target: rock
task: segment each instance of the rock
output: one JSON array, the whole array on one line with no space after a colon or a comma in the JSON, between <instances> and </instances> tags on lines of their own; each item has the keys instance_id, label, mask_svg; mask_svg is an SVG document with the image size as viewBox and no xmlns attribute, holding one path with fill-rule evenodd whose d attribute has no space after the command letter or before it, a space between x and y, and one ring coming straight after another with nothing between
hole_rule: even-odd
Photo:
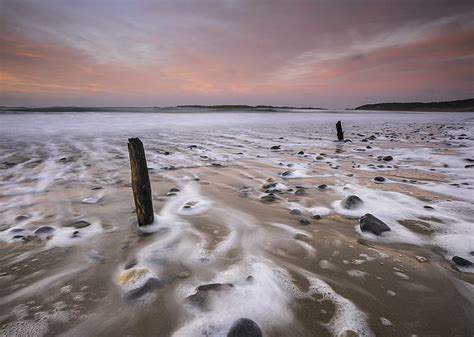
<instances>
[{"instance_id":1,"label":"rock","mask_svg":"<svg viewBox=\"0 0 474 337\"><path fill-rule=\"evenodd\" d=\"M294 194L297 195L304 195L306 193L304 188L298 188L295 192Z\"/></svg>"},{"instance_id":2,"label":"rock","mask_svg":"<svg viewBox=\"0 0 474 337\"><path fill-rule=\"evenodd\" d=\"M28 215L19 215L15 217L15 221L17 222L21 222L30 218L30 216Z\"/></svg>"},{"instance_id":3,"label":"rock","mask_svg":"<svg viewBox=\"0 0 474 337\"><path fill-rule=\"evenodd\" d=\"M381 159L384 161L392 161L393 159L393 157L391 156L385 156Z\"/></svg>"},{"instance_id":4,"label":"rock","mask_svg":"<svg viewBox=\"0 0 474 337\"><path fill-rule=\"evenodd\" d=\"M254 277L251 275L250 275L246 277L245 281L250 282L248 283L252 283L254 281Z\"/></svg>"},{"instance_id":5,"label":"rock","mask_svg":"<svg viewBox=\"0 0 474 337\"><path fill-rule=\"evenodd\" d=\"M197 145L191 145L190 144L189 149L194 149L198 147Z\"/></svg>"},{"instance_id":6,"label":"rock","mask_svg":"<svg viewBox=\"0 0 474 337\"><path fill-rule=\"evenodd\" d=\"M289 176L294 172L290 171L285 171L280 175L285 176Z\"/></svg>"},{"instance_id":7,"label":"rock","mask_svg":"<svg viewBox=\"0 0 474 337\"><path fill-rule=\"evenodd\" d=\"M310 223L311 222L306 219L302 218L300 219L299 220L299 224L302 225L309 225Z\"/></svg>"},{"instance_id":8,"label":"rock","mask_svg":"<svg viewBox=\"0 0 474 337\"><path fill-rule=\"evenodd\" d=\"M73 227L78 229L87 227L91 225L89 222L82 220L78 220L80 221L76 221L64 226L65 227Z\"/></svg>"},{"instance_id":9,"label":"rock","mask_svg":"<svg viewBox=\"0 0 474 337\"><path fill-rule=\"evenodd\" d=\"M145 294L161 288L164 286L163 282L162 282L156 278L149 278L143 285L143 286L133 289L129 291L125 294L125 299L128 301L132 301L144 295Z\"/></svg>"},{"instance_id":10,"label":"rock","mask_svg":"<svg viewBox=\"0 0 474 337\"><path fill-rule=\"evenodd\" d=\"M474 168L474 164L468 164L464 166L466 167L464 168Z\"/></svg>"},{"instance_id":11,"label":"rock","mask_svg":"<svg viewBox=\"0 0 474 337\"><path fill-rule=\"evenodd\" d=\"M74 231L71 236L71 238L76 238L80 237L80 232L78 231Z\"/></svg>"},{"instance_id":12,"label":"rock","mask_svg":"<svg viewBox=\"0 0 474 337\"><path fill-rule=\"evenodd\" d=\"M308 241L312 240L311 239L309 236L303 233L297 233L293 235L293 238L297 240Z\"/></svg>"},{"instance_id":13,"label":"rock","mask_svg":"<svg viewBox=\"0 0 474 337\"><path fill-rule=\"evenodd\" d=\"M240 318L233 323L226 337L262 337L263 335L261 330L257 324L253 320L246 318Z\"/></svg>"},{"instance_id":14,"label":"rock","mask_svg":"<svg viewBox=\"0 0 474 337\"><path fill-rule=\"evenodd\" d=\"M341 201L341 206L346 209L356 209L360 207L363 203L362 199L355 195L350 195Z\"/></svg>"},{"instance_id":15,"label":"rock","mask_svg":"<svg viewBox=\"0 0 474 337\"><path fill-rule=\"evenodd\" d=\"M184 209L190 209L198 204L198 201L189 201L185 203L182 207Z\"/></svg>"},{"instance_id":16,"label":"rock","mask_svg":"<svg viewBox=\"0 0 474 337\"><path fill-rule=\"evenodd\" d=\"M169 192L174 193L180 192L180 189L175 187L174 187L170 189Z\"/></svg>"},{"instance_id":17,"label":"rock","mask_svg":"<svg viewBox=\"0 0 474 337\"><path fill-rule=\"evenodd\" d=\"M324 190L328 187L327 186L326 184L322 184L317 186L318 190Z\"/></svg>"},{"instance_id":18,"label":"rock","mask_svg":"<svg viewBox=\"0 0 474 337\"><path fill-rule=\"evenodd\" d=\"M319 220L321 219L321 216L318 214L316 214L312 216L312 219Z\"/></svg>"},{"instance_id":19,"label":"rock","mask_svg":"<svg viewBox=\"0 0 474 337\"><path fill-rule=\"evenodd\" d=\"M34 234L40 236L46 236L53 233L55 230L55 228L50 226L42 226L40 227L34 231Z\"/></svg>"},{"instance_id":20,"label":"rock","mask_svg":"<svg viewBox=\"0 0 474 337\"><path fill-rule=\"evenodd\" d=\"M234 287L234 285L230 283L216 283L210 284L202 285L196 288L196 293L187 297L187 301L192 304L202 309L207 309L207 306L209 298L212 294L218 293L222 291L228 290Z\"/></svg>"},{"instance_id":21,"label":"rock","mask_svg":"<svg viewBox=\"0 0 474 337\"><path fill-rule=\"evenodd\" d=\"M298 155L304 155L304 151L300 151L299 150Z\"/></svg>"},{"instance_id":22,"label":"rock","mask_svg":"<svg viewBox=\"0 0 474 337\"><path fill-rule=\"evenodd\" d=\"M361 230L364 231L369 231L376 235L380 235L382 233L386 231L390 231L390 228L382 221L371 214L369 213L368 213L361 217L359 221Z\"/></svg>"},{"instance_id":23,"label":"rock","mask_svg":"<svg viewBox=\"0 0 474 337\"><path fill-rule=\"evenodd\" d=\"M469 267L473 266L473 263L471 262L470 261L458 256L454 256L452 259L453 262L457 265L463 267Z\"/></svg>"},{"instance_id":24,"label":"rock","mask_svg":"<svg viewBox=\"0 0 474 337\"><path fill-rule=\"evenodd\" d=\"M297 209L292 209L291 211L290 209L290 214L295 215L300 215L302 213L301 210Z\"/></svg>"},{"instance_id":25,"label":"rock","mask_svg":"<svg viewBox=\"0 0 474 337\"><path fill-rule=\"evenodd\" d=\"M385 181L386 179L384 177L380 176L376 176L373 180L376 182L381 183Z\"/></svg>"},{"instance_id":26,"label":"rock","mask_svg":"<svg viewBox=\"0 0 474 337\"><path fill-rule=\"evenodd\" d=\"M186 278L190 276L190 272L188 271L183 271L178 274L178 278L182 279Z\"/></svg>"},{"instance_id":27,"label":"rock","mask_svg":"<svg viewBox=\"0 0 474 337\"><path fill-rule=\"evenodd\" d=\"M352 330L347 330L343 332L337 337L359 337L359 335L355 332Z\"/></svg>"},{"instance_id":28,"label":"rock","mask_svg":"<svg viewBox=\"0 0 474 337\"><path fill-rule=\"evenodd\" d=\"M276 200L276 198L274 194L273 193L269 193L265 195L264 195L261 197L260 198L261 201L266 202L272 202Z\"/></svg>"},{"instance_id":29,"label":"rock","mask_svg":"<svg viewBox=\"0 0 474 337\"><path fill-rule=\"evenodd\" d=\"M424 206L423 207L423 208L431 210L435 210L434 209L432 206L426 205Z\"/></svg>"},{"instance_id":30,"label":"rock","mask_svg":"<svg viewBox=\"0 0 474 337\"><path fill-rule=\"evenodd\" d=\"M415 256L415 257L420 263L424 263L428 262L428 259L426 257L420 256Z\"/></svg>"},{"instance_id":31,"label":"rock","mask_svg":"<svg viewBox=\"0 0 474 337\"><path fill-rule=\"evenodd\" d=\"M276 145L274 146L273 146L269 149L274 150L280 150L281 149L280 145Z\"/></svg>"}]
</instances>

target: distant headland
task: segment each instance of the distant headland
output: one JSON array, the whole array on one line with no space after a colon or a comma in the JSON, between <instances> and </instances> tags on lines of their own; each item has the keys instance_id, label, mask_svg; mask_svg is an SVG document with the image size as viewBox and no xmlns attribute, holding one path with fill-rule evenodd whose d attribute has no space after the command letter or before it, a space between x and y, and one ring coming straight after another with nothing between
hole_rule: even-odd
<instances>
[{"instance_id":1,"label":"distant headland","mask_svg":"<svg viewBox=\"0 0 474 337\"><path fill-rule=\"evenodd\" d=\"M400 103L382 103L368 104L360 106L353 110L357 110L400 111L441 111L464 112L474 112L474 97L469 99L457 100L449 101L424 103L420 102Z\"/></svg>"}]
</instances>

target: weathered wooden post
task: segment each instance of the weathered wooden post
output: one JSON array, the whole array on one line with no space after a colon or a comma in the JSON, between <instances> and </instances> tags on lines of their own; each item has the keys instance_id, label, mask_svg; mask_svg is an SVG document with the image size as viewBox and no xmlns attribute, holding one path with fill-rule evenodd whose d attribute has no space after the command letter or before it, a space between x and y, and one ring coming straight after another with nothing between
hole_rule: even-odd
<instances>
[{"instance_id":1,"label":"weathered wooden post","mask_svg":"<svg viewBox=\"0 0 474 337\"><path fill-rule=\"evenodd\" d=\"M147 164L143 144L139 138L128 138L128 148L130 160L131 174L132 186L136 211L138 223L139 226L145 226L150 224L154 221L154 217L152 201L151 187L148 172Z\"/></svg>"},{"instance_id":2,"label":"weathered wooden post","mask_svg":"<svg viewBox=\"0 0 474 337\"><path fill-rule=\"evenodd\" d=\"M336 124L337 133L338 141L343 141L344 139L344 133L343 133L341 121L338 121Z\"/></svg>"}]
</instances>

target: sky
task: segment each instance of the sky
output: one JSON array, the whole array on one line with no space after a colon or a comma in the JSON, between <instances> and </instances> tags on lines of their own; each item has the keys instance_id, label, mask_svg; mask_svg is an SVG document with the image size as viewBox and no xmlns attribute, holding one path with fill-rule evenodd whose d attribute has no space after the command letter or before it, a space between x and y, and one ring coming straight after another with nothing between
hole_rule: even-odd
<instances>
[{"instance_id":1,"label":"sky","mask_svg":"<svg viewBox=\"0 0 474 337\"><path fill-rule=\"evenodd\" d=\"M142 0L39 0L35 1L0 0L0 105L42 106L63 105L90 106L165 106L183 104L258 104L350 108L366 103L404 101L439 101L474 97L474 0L440 0L320 0L187 0L152 1Z\"/></svg>"}]
</instances>

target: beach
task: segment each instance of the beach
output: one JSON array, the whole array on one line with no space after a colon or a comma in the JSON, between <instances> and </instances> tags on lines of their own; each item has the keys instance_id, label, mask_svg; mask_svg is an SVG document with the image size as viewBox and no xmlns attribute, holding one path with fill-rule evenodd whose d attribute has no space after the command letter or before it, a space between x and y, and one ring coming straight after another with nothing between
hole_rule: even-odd
<instances>
[{"instance_id":1,"label":"beach","mask_svg":"<svg viewBox=\"0 0 474 337\"><path fill-rule=\"evenodd\" d=\"M221 112L193 109L125 112L120 111L0 113L0 336L226 336L233 323L242 318L252 319L266 336L469 336L474 334L474 119L473 113L333 111ZM138 228L132 193L127 139L138 136L144 144L152 192L155 222ZM390 228L380 233L370 229L368 213ZM335 122L341 121L346 141L337 141Z\"/></svg>"}]
</instances>

